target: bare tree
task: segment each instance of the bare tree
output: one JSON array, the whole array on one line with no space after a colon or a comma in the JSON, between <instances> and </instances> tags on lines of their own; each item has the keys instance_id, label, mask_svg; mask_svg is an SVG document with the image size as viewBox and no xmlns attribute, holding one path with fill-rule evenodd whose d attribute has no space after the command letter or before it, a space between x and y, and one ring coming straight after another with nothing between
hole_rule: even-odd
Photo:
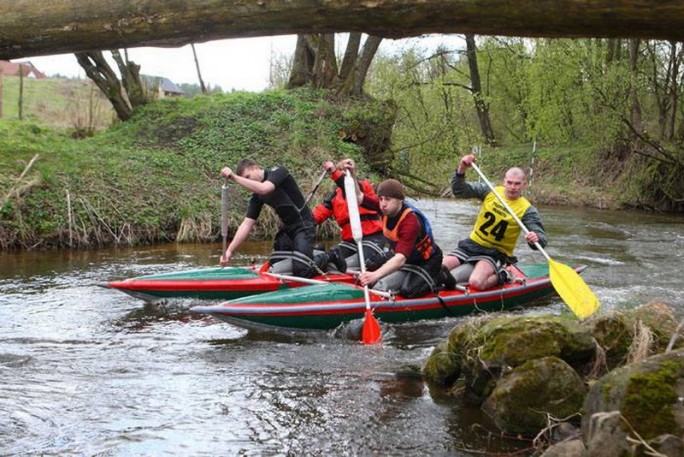
<instances>
[{"instance_id":1,"label":"bare tree","mask_svg":"<svg viewBox=\"0 0 684 457\"><path fill-rule=\"evenodd\" d=\"M308 85L315 88L322 88L334 90L338 95L347 96L362 96L364 83L373 58L382 40L380 37L368 36L360 53L362 33L352 33L349 37L344 55L339 66L335 52L335 34L325 34L299 35L293 61L293 65L287 87L291 89Z\"/></svg>"},{"instance_id":2,"label":"bare tree","mask_svg":"<svg viewBox=\"0 0 684 457\"><path fill-rule=\"evenodd\" d=\"M132 115L134 108L145 104L150 100L141 81L139 70L140 66L129 60L125 53L125 61L118 50L111 50L112 55L122 76L120 80L105 58L104 54L100 51L80 52L75 54L78 62L85 71L87 76L95 83L111 103L120 120L128 120Z\"/></svg>"},{"instance_id":3,"label":"bare tree","mask_svg":"<svg viewBox=\"0 0 684 457\"><path fill-rule=\"evenodd\" d=\"M477 58L477 49L474 35L465 34L466 48L466 54L469 68L471 83L471 91L473 96L482 134L485 138L485 142L490 145L494 145L496 141L492 127L489 112L489 105L486 101L482 92L482 87Z\"/></svg>"},{"instance_id":4,"label":"bare tree","mask_svg":"<svg viewBox=\"0 0 684 457\"><path fill-rule=\"evenodd\" d=\"M194 44L191 44L191 46L193 54L197 72L198 77L202 94L207 94L207 89L202 78L200 68L196 51L195 46Z\"/></svg>"}]
</instances>

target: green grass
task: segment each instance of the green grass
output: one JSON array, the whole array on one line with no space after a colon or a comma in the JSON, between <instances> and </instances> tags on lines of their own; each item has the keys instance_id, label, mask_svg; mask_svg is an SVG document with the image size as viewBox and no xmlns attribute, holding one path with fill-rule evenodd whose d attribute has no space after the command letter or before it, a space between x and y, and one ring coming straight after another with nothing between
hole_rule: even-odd
<instances>
[{"instance_id":1,"label":"green grass","mask_svg":"<svg viewBox=\"0 0 684 457\"><path fill-rule=\"evenodd\" d=\"M32 121L0 121L0 198L10 197L0 201L0 247L94 246L114 243L129 244L174 240L215 241L220 237L220 168L234 165L242 158L250 156L266 166L282 164L288 167L305 193L312 187L320 174L322 162L352 156L362 163L360 147L339 140L337 131L365 122L348 113L372 110L374 102L354 102L351 106L366 106L350 112L350 104L338 104L327 98L326 93L294 92L270 92L262 94L238 93L189 99L168 99L155 102L138 110L133 118L94 137L83 140L72 139L66 130L51 129ZM231 233L243 217L248 194L236 185L231 185ZM271 237L277 225L276 219L267 213L260 218L256 236ZM39 157L23 179L17 179L35 154ZM319 191L319 197L327 191L324 185Z\"/></svg>"},{"instance_id":2,"label":"green grass","mask_svg":"<svg viewBox=\"0 0 684 457\"><path fill-rule=\"evenodd\" d=\"M48 126L78 128L87 127L91 125L97 130L101 130L111 125L115 118L115 114L110 104L91 80L83 79L49 78L45 79L23 78L23 84L18 76L5 76L3 80L3 119L10 120L19 120L19 100L22 99L22 119L36 121Z\"/></svg>"}]
</instances>

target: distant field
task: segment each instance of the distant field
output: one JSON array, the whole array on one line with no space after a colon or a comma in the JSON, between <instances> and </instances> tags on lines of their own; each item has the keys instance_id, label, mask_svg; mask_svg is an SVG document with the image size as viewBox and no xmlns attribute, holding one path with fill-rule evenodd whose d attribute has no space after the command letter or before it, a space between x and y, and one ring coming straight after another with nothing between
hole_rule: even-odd
<instances>
[{"instance_id":1,"label":"distant field","mask_svg":"<svg viewBox=\"0 0 684 457\"><path fill-rule=\"evenodd\" d=\"M22 119L36 119L47 125L63 127L103 129L111 125L115 118L115 114L109 103L92 81L85 79L71 79L57 78L41 79L23 78L23 94ZM17 119L19 115L20 78L15 76L5 76L2 94L2 117L6 119Z\"/></svg>"}]
</instances>

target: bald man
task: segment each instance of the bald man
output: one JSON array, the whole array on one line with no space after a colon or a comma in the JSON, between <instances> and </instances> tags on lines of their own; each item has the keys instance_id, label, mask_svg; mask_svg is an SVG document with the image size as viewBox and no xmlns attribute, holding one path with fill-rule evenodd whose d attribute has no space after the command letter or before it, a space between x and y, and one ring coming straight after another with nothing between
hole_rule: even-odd
<instances>
[{"instance_id":1,"label":"bald man","mask_svg":"<svg viewBox=\"0 0 684 457\"><path fill-rule=\"evenodd\" d=\"M450 271L463 264L468 263L475 265L468 282L471 287L482 290L503 284L506 280L505 266L517 262L513 252L522 229L485 183L469 183L465 181L465 173L475 160L475 156L470 154L461 158L458 166L452 178L451 187L453 194L458 198L478 198L482 204L473 229L468 238L461 240L457 248L445 255L442 265ZM539 211L522 195L528 184L526 175L522 169L515 167L508 170L501 185L495 187L496 191L506 202L528 229L525 239L532 249L536 249L535 242L544 247L548 243Z\"/></svg>"}]
</instances>

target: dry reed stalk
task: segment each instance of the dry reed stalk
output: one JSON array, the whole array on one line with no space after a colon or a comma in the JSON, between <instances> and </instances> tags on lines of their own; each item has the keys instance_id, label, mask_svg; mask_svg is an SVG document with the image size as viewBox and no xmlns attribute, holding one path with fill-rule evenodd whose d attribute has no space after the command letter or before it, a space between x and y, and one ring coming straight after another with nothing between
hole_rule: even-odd
<instances>
[{"instance_id":1,"label":"dry reed stalk","mask_svg":"<svg viewBox=\"0 0 684 457\"><path fill-rule=\"evenodd\" d=\"M213 228L211 216L206 215L202 215L198 218L187 218L182 220L175 240L180 243L187 242L197 242L207 240L213 238Z\"/></svg>"},{"instance_id":2,"label":"dry reed stalk","mask_svg":"<svg viewBox=\"0 0 684 457\"><path fill-rule=\"evenodd\" d=\"M627 362L628 364L644 360L648 357L651 352L653 341L653 334L650 328L644 324L641 320L638 320L634 329L634 337L627 356Z\"/></svg>"},{"instance_id":3,"label":"dry reed stalk","mask_svg":"<svg viewBox=\"0 0 684 457\"><path fill-rule=\"evenodd\" d=\"M681 336L682 330L684 330L684 319L682 319L672 336L669 342L665 351L666 352L668 352L672 350L677 339Z\"/></svg>"},{"instance_id":4,"label":"dry reed stalk","mask_svg":"<svg viewBox=\"0 0 684 457\"><path fill-rule=\"evenodd\" d=\"M6 194L0 207L1 209L8 202L12 195L12 194L16 194L18 197L32 187L36 185L40 182L40 177L35 178L22 186L20 185L22 181L32 166L39 156L39 154L35 154L24 169L20 175L16 180L16 184L10 188L9 192Z\"/></svg>"},{"instance_id":5,"label":"dry reed stalk","mask_svg":"<svg viewBox=\"0 0 684 457\"><path fill-rule=\"evenodd\" d=\"M65 189L66 193L67 206L68 218L69 242L69 247L73 247L73 240L72 221L73 219L71 201L70 194L68 189Z\"/></svg>"},{"instance_id":6,"label":"dry reed stalk","mask_svg":"<svg viewBox=\"0 0 684 457\"><path fill-rule=\"evenodd\" d=\"M83 198L80 198L81 202L84 208L89 215L93 224L97 229L96 233L96 237L98 240L98 244L104 244L105 237L100 233L100 227L104 227L111 236L114 241L118 244L120 244L120 239L106 222L99 214L92 205ZM95 218L92 217L94 214Z\"/></svg>"},{"instance_id":7,"label":"dry reed stalk","mask_svg":"<svg viewBox=\"0 0 684 457\"><path fill-rule=\"evenodd\" d=\"M599 378L608 371L607 366L607 361L605 349L597 342L595 338L593 339L595 346L595 352L594 361L591 368L587 374L587 378L592 379L597 379Z\"/></svg>"}]
</instances>

